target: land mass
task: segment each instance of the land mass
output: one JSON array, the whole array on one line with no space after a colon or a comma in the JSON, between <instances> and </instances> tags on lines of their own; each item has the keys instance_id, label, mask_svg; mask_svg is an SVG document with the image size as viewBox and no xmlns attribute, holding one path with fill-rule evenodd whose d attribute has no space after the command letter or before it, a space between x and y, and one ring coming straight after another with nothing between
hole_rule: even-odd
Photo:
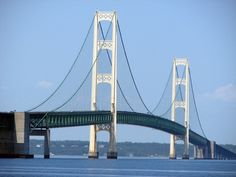
<instances>
[{"instance_id":1,"label":"land mass","mask_svg":"<svg viewBox=\"0 0 236 177\"><path fill-rule=\"evenodd\" d=\"M169 155L169 144L165 143L147 143L125 142L120 142L122 143L117 143L117 149L119 156L140 157L168 157ZM66 141L51 141L50 144L50 151L52 154L59 155L72 155L87 156L88 153L89 143L88 141L79 141L70 140ZM44 142L43 140L32 140L34 139L30 140L30 153L35 154L43 154ZM106 142L98 142L97 145L100 157L101 156L106 156L106 155L108 148L108 143ZM184 148L183 144L176 144L176 153L178 157L181 157L183 152L183 148ZM228 145L221 145L225 148L235 153L236 153L236 145L230 145L226 144ZM191 144L190 149L190 157L193 157L193 147Z\"/></svg>"}]
</instances>

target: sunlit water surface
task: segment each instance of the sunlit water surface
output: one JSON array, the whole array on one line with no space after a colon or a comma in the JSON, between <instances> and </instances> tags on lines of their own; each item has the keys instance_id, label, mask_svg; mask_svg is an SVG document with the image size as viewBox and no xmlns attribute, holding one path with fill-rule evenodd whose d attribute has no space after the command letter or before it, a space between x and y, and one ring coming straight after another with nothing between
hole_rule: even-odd
<instances>
[{"instance_id":1,"label":"sunlit water surface","mask_svg":"<svg viewBox=\"0 0 236 177\"><path fill-rule=\"evenodd\" d=\"M90 160L83 158L74 156L72 159L67 156L62 157L54 157L50 159L34 158L36 159L0 159L0 176L9 177L15 176L19 177L24 176L33 176L37 177L48 176L78 176L111 177L127 176L132 177L138 176L147 177L159 177L157 176L179 177L236 177L236 161L220 160L170 160L166 159L134 158L120 158L117 160L108 160L104 159L94 160Z\"/></svg>"}]
</instances>

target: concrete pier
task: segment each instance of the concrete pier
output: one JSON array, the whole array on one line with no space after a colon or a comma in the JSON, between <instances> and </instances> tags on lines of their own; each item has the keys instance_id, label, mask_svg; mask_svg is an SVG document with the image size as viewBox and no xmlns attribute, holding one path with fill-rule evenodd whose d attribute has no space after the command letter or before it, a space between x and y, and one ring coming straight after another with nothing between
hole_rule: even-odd
<instances>
[{"instance_id":1,"label":"concrete pier","mask_svg":"<svg viewBox=\"0 0 236 177\"><path fill-rule=\"evenodd\" d=\"M91 125L90 128L90 136L89 151L88 158L93 159L98 159L99 155L99 153L97 151L97 138L96 125Z\"/></svg>"},{"instance_id":2,"label":"concrete pier","mask_svg":"<svg viewBox=\"0 0 236 177\"><path fill-rule=\"evenodd\" d=\"M169 159L176 159L175 146L175 138L176 140L175 135L171 134L170 137L170 152Z\"/></svg>"},{"instance_id":3,"label":"concrete pier","mask_svg":"<svg viewBox=\"0 0 236 177\"><path fill-rule=\"evenodd\" d=\"M34 156L29 154L29 128L30 130L29 123L29 116L27 113L23 112L14 112L10 113L0 113L1 122L0 123L1 128L0 131L0 157L5 158L18 158L16 157L25 158L34 158L32 157Z\"/></svg>"},{"instance_id":4,"label":"concrete pier","mask_svg":"<svg viewBox=\"0 0 236 177\"><path fill-rule=\"evenodd\" d=\"M194 159L204 159L203 150L203 148L198 146L194 146Z\"/></svg>"},{"instance_id":5,"label":"concrete pier","mask_svg":"<svg viewBox=\"0 0 236 177\"><path fill-rule=\"evenodd\" d=\"M210 141L210 158L212 159L216 159L216 142L214 141Z\"/></svg>"},{"instance_id":6,"label":"concrete pier","mask_svg":"<svg viewBox=\"0 0 236 177\"><path fill-rule=\"evenodd\" d=\"M107 159L117 159L117 152L107 152Z\"/></svg>"},{"instance_id":7,"label":"concrete pier","mask_svg":"<svg viewBox=\"0 0 236 177\"><path fill-rule=\"evenodd\" d=\"M209 141L206 146L196 146L195 144L194 149L194 158L197 159L218 159L217 156L216 149L216 145L215 141Z\"/></svg>"},{"instance_id":8,"label":"concrete pier","mask_svg":"<svg viewBox=\"0 0 236 177\"><path fill-rule=\"evenodd\" d=\"M30 135L33 136L44 136L44 157L45 159L49 159L50 157L50 130L48 129L41 129L39 130L33 130Z\"/></svg>"}]
</instances>

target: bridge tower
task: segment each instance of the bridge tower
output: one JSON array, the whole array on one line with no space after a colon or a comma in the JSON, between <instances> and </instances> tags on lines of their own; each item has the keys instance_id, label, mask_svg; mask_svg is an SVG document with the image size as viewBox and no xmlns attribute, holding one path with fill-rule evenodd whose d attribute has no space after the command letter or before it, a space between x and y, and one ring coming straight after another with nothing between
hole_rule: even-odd
<instances>
[{"instance_id":1,"label":"bridge tower","mask_svg":"<svg viewBox=\"0 0 236 177\"><path fill-rule=\"evenodd\" d=\"M189 64L187 59L185 58L181 58L177 59L175 58L173 62L173 70L172 89L172 102L171 115L171 119L172 121L176 121L176 109L178 108L182 108L184 111L184 125L186 130L185 134L183 138L184 142L184 152L182 158L185 159L189 159ZM171 134L170 139L170 159L176 159L175 147L175 143L177 138L176 136ZM184 85L185 87L184 100L182 101L176 100L176 95L177 95L176 91L176 87L180 85ZM177 67L181 65L185 67L185 77L183 78L179 78L176 73L177 71Z\"/></svg>"},{"instance_id":2,"label":"bridge tower","mask_svg":"<svg viewBox=\"0 0 236 177\"><path fill-rule=\"evenodd\" d=\"M97 133L98 131L103 130L108 131L110 135L109 140L109 149L107 154L107 158L117 159L116 140L117 114L117 16L116 12L96 12L94 20L94 31L93 54L93 64L92 75L91 106L91 110L96 112L97 108L97 88L98 84L110 84L111 88L110 99L111 97L110 109L112 118L112 122L110 124L102 125L90 125L90 135L89 154L89 158L98 158L98 154L96 145ZM98 66L99 68L98 61L99 50L111 50L111 73L98 73ZM112 23L112 40L103 39L99 39L99 24L102 21L108 21Z\"/></svg>"}]
</instances>

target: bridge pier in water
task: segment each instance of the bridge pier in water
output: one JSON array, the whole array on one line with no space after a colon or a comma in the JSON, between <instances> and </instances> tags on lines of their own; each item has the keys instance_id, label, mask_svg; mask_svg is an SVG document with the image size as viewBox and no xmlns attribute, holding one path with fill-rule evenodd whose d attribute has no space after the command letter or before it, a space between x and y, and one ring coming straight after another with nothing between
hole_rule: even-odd
<instances>
[{"instance_id":1,"label":"bridge pier in water","mask_svg":"<svg viewBox=\"0 0 236 177\"><path fill-rule=\"evenodd\" d=\"M55 113L55 112L49 115L46 120L42 121L36 129L34 126L34 124L41 120L45 113L0 113L0 158L31 158L34 156L29 154L29 136L31 135L44 136L45 149L44 153L46 158L50 157L49 151L50 135L50 130L44 127L50 127L50 128L86 125L89 123L98 121L105 118L106 120L104 123L111 120L111 114L107 110L105 114L97 112L99 113L93 112L87 113L81 112ZM195 151L194 155L195 159L236 159L236 154L228 150L217 144L213 141L210 141L196 134L194 135L191 131L190 136L191 141L195 146ZM156 118L150 115L143 114L137 113L128 114L124 112L118 112L118 123L129 123L138 120L144 116L147 116L147 120L156 122L155 124L161 127L167 125L166 121L172 123L172 121L161 118ZM109 124L96 124L97 131L106 129L109 130ZM109 152L110 157L117 157L116 151L111 151L117 146L113 146ZM86 122L82 121L85 115L89 116ZM142 125L145 121L142 121L135 125ZM150 125L150 122L146 122L146 125ZM116 145L115 143L111 143L111 145ZM178 129L178 125L176 128ZM30 127L32 131L30 131Z\"/></svg>"},{"instance_id":2,"label":"bridge pier in water","mask_svg":"<svg viewBox=\"0 0 236 177\"><path fill-rule=\"evenodd\" d=\"M189 159L189 142L195 144L194 149L194 155L195 159L236 159L236 154L210 141L189 129L189 71L187 59L175 59L173 65L172 97L171 112L171 121L157 116L132 112L123 113L123 118L117 115L117 19L116 12L96 12L94 20L94 37L93 50L91 104L91 111L86 112L86 115L81 114L81 112L46 112L30 112L0 113L0 157L34 157L29 152L29 135L44 136L44 158L50 158L50 132L49 128L77 126L91 125L90 130L89 158L99 158L99 153L97 150L97 133L102 130L109 131L109 148L107 154L108 159L117 159L116 138L116 131L117 123L124 123L145 126L165 131L171 133L170 142L170 159L176 159L175 144L177 137L184 141L184 146L183 159ZM106 94L110 94L110 107L105 115L98 116L102 109L98 110L97 99L97 85L106 83L111 87L111 92ZM97 63L100 50L109 50L111 55L111 72L107 73L99 73L99 63ZM98 39L104 34L99 34L100 21L108 21L112 23L112 39ZM176 108L180 108L184 110L184 121L181 125L176 122ZM185 86L185 92L182 100L176 100L176 87L181 85ZM185 78L181 78L177 77L176 68L179 64L185 66ZM128 115L131 119L126 118Z\"/></svg>"},{"instance_id":3,"label":"bridge pier in water","mask_svg":"<svg viewBox=\"0 0 236 177\"><path fill-rule=\"evenodd\" d=\"M174 59L173 61L172 90L172 99L171 104L172 102L171 111L171 120L175 122L176 122L176 109L180 108L183 109L184 113L184 120L185 134L183 138L184 142L184 150L182 158L185 159L189 159L189 71L189 64L187 59L185 58L181 58L179 59ZM176 136L171 134L170 137L170 153L169 158L172 159L176 159L175 148ZM185 86L185 91L183 100L176 100L177 90L176 92L176 87L181 85ZM185 77L180 79L177 73L177 67L181 65L185 67Z\"/></svg>"},{"instance_id":4,"label":"bridge pier in water","mask_svg":"<svg viewBox=\"0 0 236 177\"><path fill-rule=\"evenodd\" d=\"M16 112L12 113L0 113L0 122L2 125L0 132L0 157L5 158L32 158L35 156L29 153L29 147L30 147L29 143L30 135L37 136L44 136L44 158L50 158L50 130L48 129L40 129L31 131L30 128L30 113L24 112Z\"/></svg>"},{"instance_id":5,"label":"bridge pier in water","mask_svg":"<svg viewBox=\"0 0 236 177\"><path fill-rule=\"evenodd\" d=\"M91 125L90 128L90 136L89 151L88 158L95 159L97 159L99 157L99 153L97 151L97 140L96 129L96 125Z\"/></svg>"},{"instance_id":6,"label":"bridge pier in water","mask_svg":"<svg viewBox=\"0 0 236 177\"><path fill-rule=\"evenodd\" d=\"M216 149L216 145L215 141L208 141L208 143L204 146L200 146L194 145L194 159L221 159L217 157Z\"/></svg>"},{"instance_id":7,"label":"bridge pier in water","mask_svg":"<svg viewBox=\"0 0 236 177\"><path fill-rule=\"evenodd\" d=\"M97 132L101 131L105 131L104 130L109 132L109 145L107 155L107 159L117 159L116 141L116 135L114 133L114 125L110 124L106 124L102 125L91 125L90 130L90 140L89 149L89 153L88 157L92 159L98 159L99 157L99 152L97 150Z\"/></svg>"},{"instance_id":8,"label":"bridge pier in water","mask_svg":"<svg viewBox=\"0 0 236 177\"><path fill-rule=\"evenodd\" d=\"M117 123L113 124L115 123L111 123L109 133L110 137L109 135L109 148L107 154L107 158L110 159L117 159L117 155L116 142L116 129L115 131L116 127L115 128L116 124Z\"/></svg>"},{"instance_id":9,"label":"bridge pier in water","mask_svg":"<svg viewBox=\"0 0 236 177\"><path fill-rule=\"evenodd\" d=\"M37 130L31 130L33 131L29 134L32 136L44 136L44 158L46 159L50 158L50 129L41 129Z\"/></svg>"},{"instance_id":10,"label":"bridge pier in water","mask_svg":"<svg viewBox=\"0 0 236 177\"><path fill-rule=\"evenodd\" d=\"M11 113L1 113L0 116L1 125L0 138L0 157L5 158L34 158L32 157L34 156L29 154L29 132L30 128L29 123L30 123L29 114L28 114L24 112L13 112Z\"/></svg>"},{"instance_id":11,"label":"bridge pier in water","mask_svg":"<svg viewBox=\"0 0 236 177\"><path fill-rule=\"evenodd\" d=\"M204 152L203 154L204 149L205 148L201 147L195 145L194 148L194 159L204 159L204 154L203 156Z\"/></svg>"},{"instance_id":12,"label":"bridge pier in water","mask_svg":"<svg viewBox=\"0 0 236 177\"><path fill-rule=\"evenodd\" d=\"M99 154L97 151L97 132L101 130L108 131L110 135L109 138L109 148L107 154L107 159L117 159L116 141L117 109L117 15L115 11L111 12L96 12L94 20L94 25L93 58L92 79L91 102L91 111L97 111L97 90L98 84L108 84L111 86L110 101L110 110L112 119L110 123L102 125L102 126L98 125L90 125L90 135L89 154L89 158L94 158L94 159L98 158ZM111 73L99 73L99 54L101 50L111 51ZM110 21L112 28L112 34L111 39L106 39L107 36L103 36L101 40L98 38L102 36L99 34L99 30L102 21ZM105 128L100 128L103 126Z\"/></svg>"},{"instance_id":13,"label":"bridge pier in water","mask_svg":"<svg viewBox=\"0 0 236 177\"><path fill-rule=\"evenodd\" d=\"M175 135L171 134L170 137L170 153L169 158L172 159L176 159L175 144Z\"/></svg>"},{"instance_id":14,"label":"bridge pier in water","mask_svg":"<svg viewBox=\"0 0 236 177\"><path fill-rule=\"evenodd\" d=\"M210 158L212 159L216 159L216 142L214 141L210 141Z\"/></svg>"}]
</instances>

